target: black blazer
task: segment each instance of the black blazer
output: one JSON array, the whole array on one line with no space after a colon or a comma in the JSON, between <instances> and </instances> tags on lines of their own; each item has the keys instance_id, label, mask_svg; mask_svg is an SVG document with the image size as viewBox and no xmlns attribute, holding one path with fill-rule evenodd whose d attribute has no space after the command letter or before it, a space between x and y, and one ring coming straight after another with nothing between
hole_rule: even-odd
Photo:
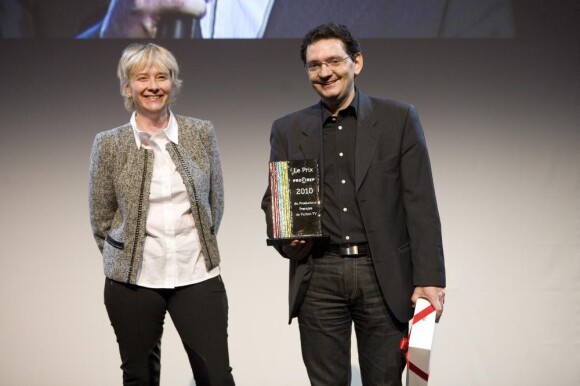
<instances>
[{"instance_id":1,"label":"black blazer","mask_svg":"<svg viewBox=\"0 0 580 386\"><path fill-rule=\"evenodd\" d=\"M359 92L359 102L356 139L355 172L356 195L369 245L373 262L383 296L395 316L402 322L407 322L412 316L411 296L415 286L434 286L445 287L445 272L440 223L427 149L422 127L414 107L399 102L368 97ZM307 108L274 121L272 128L270 161L312 159L318 159L321 165L322 143L322 103ZM311 275L312 256L302 261L290 261L290 320L298 314ZM270 195L268 188L262 200L262 208L266 214L268 232L271 236Z\"/></svg>"},{"instance_id":2,"label":"black blazer","mask_svg":"<svg viewBox=\"0 0 580 386\"><path fill-rule=\"evenodd\" d=\"M264 38L301 38L311 29L320 24L332 22L346 25L356 38L509 38L514 36L514 23L512 6L510 0L488 0L468 1L446 0L355 0L276 0L272 8L264 34Z\"/></svg>"}]
</instances>

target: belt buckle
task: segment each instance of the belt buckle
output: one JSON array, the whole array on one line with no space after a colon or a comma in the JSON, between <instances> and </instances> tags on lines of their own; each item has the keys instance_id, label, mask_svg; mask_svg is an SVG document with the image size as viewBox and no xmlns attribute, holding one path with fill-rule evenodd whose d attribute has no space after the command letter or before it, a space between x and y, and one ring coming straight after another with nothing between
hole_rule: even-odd
<instances>
[{"instance_id":1,"label":"belt buckle","mask_svg":"<svg viewBox=\"0 0 580 386\"><path fill-rule=\"evenodd\" d=\"M354 245L342 246L340 248L340 255L343 256L360 256L359 250L359 246L356 244L352 244Z\"/></svg>"}]
</instances>

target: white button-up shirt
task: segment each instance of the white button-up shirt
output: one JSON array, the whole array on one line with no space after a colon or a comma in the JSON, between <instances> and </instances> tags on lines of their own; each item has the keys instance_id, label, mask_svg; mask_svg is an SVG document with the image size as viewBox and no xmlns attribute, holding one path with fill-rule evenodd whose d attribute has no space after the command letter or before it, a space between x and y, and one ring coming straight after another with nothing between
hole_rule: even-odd
<instances>
[{"instance_id":1,"label":"white button-up shirt","mask_svg":"<svg viewBox=\"0 0 580 386\"><path fill-rule=\"evenodd\" d=\"M205 263L201 250L200 242L185 185L170 156L165 147L169 142L178 143L178 125L173 113L170 113L170 120L167 128L159 130L154 135L138 130L134 112L130 122L132 126L137 147L153 150L154 159L150 193L149 198L149 207L145 230L146 234L143 258L136 285L152 288L172 288L197 283L217 276L220 272L219 266L208 272Z\"/></svg>"},{"instance_id":2,"label":"white button-up shirt","mask_svg":"<svg viewBox=\"0 0 580 386\"><path fill-rule=\"evenodd\" d=\"M200 20L200 26L203 38L261 38L264 34L274 2L274 0L220 0L218 5L217 0L208 2L206 14Z\"/></svg>"}]
</instances>

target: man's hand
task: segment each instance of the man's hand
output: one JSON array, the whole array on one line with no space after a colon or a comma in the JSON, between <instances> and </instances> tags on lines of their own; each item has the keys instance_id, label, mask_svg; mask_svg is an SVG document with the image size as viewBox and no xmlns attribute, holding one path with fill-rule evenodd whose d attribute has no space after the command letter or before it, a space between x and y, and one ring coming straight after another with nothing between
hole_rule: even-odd
<instances>
[{"instance_id":1,"label":"man's hand","mask_svg":"<svg viewBox=\"0 0 580 386\"><path fill-rule=\"evenodd\" d=\"M438 323L442 315L444 306L445 298L445 289L440 287L430 286L416 286L411 299L414 306L418 298L424 298L428 300L433 306L436 312L436 322Z\"/></svg>"},{"instance_id":2,"label":"man's hand","mask_svg":"<svg viewBox=\"0 0 580 386\"><path fill-rule=\"evenodd\" d=\"M291 260L298 260L298 261L302 260L308 256L314 244L314 240L301 240L297 239L288 244L283 244L282 249L283 253Z\"/></svg>"},{"instance_id":3,"label":"man's hand","mask_svg":"<svg viewBox=\"0 0 580 386\"><path fill-rule=\"evenodd\" d=\"M101 29L100 37L105 38L153 38L157 35L158 24L162 14L171 12L188 14L198 18L202 17L206 11L206 4L207 0L111 0L110 4Z\"/></svg>"},{"instance_id":4,"label":"man's hand","mask_svg":"<svg viewBox=\"0 0 580 386\"><path fill-rule=\"evenodd\" d=\"M199 17L204 15L206 11L206 4L207 0L132 0L135 4L135 10L151 14L158 14L166 12L179 12L188 14Z\"/></svg>"}]
</instances>

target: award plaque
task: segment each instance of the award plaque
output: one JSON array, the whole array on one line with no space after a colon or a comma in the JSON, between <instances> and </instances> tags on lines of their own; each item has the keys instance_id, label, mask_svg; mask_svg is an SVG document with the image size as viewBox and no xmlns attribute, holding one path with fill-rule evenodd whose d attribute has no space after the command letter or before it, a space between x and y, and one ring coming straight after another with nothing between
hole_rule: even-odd
<instances>
[{"instance_id":1,"label":"award plaque","mask_svg":"<svg viewBox=\"0 0 580 386\"><path fill-rule=\"evenodd\" d=\"M297 239L323 238L321 231L321 216L320 183L317 160L296 160L294 161L277 161L269 163L269 170L271 201L272 238L267 239L267 245L277 245Z\"/></svg>"}]
</instances>

